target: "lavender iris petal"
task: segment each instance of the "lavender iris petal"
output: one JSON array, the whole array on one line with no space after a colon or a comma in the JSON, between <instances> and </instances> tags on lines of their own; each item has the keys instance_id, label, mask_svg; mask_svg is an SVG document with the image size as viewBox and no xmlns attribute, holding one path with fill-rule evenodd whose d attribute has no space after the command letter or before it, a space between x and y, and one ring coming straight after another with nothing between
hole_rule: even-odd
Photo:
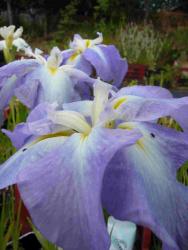
<instances>
[{"instance_id":1,"label":"lavender iris petal","mask_svg":"<svg viewBox=\"0 0 188 250\"><path fill-rule=\"evenodd\" d=\"M187 188L176 180L176 171L184 162L188 160L188 142L184 133L171 130L173 129L164 128L158 125L149 123L135 123L135 127L139 127L144 136L134 145L117 153L109 164L104 177L102 198L104 206L110 214L122 220L129 220L134 222L139 225L145 226L149 228L162 240L163 244L168 246L171 249L184 250L188 249L188 242L186 237L188 234L188 230L187 226L188 222L187 210L188 204L188 195Z\"/></svg>"}]
</instances>

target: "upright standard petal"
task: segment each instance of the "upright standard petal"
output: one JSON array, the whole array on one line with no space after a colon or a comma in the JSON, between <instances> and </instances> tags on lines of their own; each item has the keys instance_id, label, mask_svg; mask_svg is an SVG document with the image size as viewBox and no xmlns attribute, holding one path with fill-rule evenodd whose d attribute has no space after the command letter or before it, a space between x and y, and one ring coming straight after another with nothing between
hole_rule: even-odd
<instances>
[{"instance_id":1,"label":"upright standard petal","mask_svg":"<svg viewBox=\"0 0 188 250\"><path fill-rule=\"evenodd\" d=\"M188 188L179 183L176 179L176 171L184 162L188 160L188 143L184 133L175 131L150 123L132 123L132 127L138 127L144 135L136 144L117 153L109 165L105 173L103 185L103 205L107 208L108 212L117 218L124 220L129 220L135 222L136 224L148 227L161 239L167 248L164 249L184 250L188 249L188 242L187 238L188 232L188 215L187 211L188 207Z\"/></svg>"},{"instance_id":2,"label":"upright standard petal","mask_svg":"<svg viewBox=\"0 0 188 250\"><path fill-rule=\"evenodd\" d=\"M91 133L87 136L78 133L74 134L66 140L64 144L60 145L57 137L57 146L38 161L26 164L27 166L20 173L17 181L22 198L31 215L38 229L51 241L67 250L75 250L79 249L86 250L108 250L110 244L103 216L101 201L101 193L103 176L106 166L116 151L123 146L130 145L134 143L142 135L136 131L123 131L122 129L112 130L101 128L94 128Z\"/></svg>"}]
</instances>

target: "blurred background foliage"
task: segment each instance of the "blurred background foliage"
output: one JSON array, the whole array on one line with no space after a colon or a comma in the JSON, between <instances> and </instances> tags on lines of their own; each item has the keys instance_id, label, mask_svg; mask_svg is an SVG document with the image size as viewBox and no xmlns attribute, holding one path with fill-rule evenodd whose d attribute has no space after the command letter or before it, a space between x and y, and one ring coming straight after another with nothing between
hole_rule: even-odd
<instances>
[{"instance_id":1,"label":"blurred background foliage","mask_svg":"<svg viewBox=\"0 0 188 250\"><path fill-rule=\"evenodd\" d=\"M19 0L15 1L11 0L0 1L1 19L0 23L6 22L13 23L17 25L23 25L25 29L31 31L28 33L35 35L36 31L41 35L46 35L50 32L57 30L57 27L62 28L68 28L81 25L86 22L92 23L99 23L104 22L107 24L112 23L116 25L124 20L125 21L138 21L149 18L153 14L163 10L170 11L180 8L187 10L187 1L179 0L125 0L74 0L70 1L66 0L62 1L56 0ZM32 24L37 24L33 28Z\"/></svg>"},{"instance_id":2,"label":"blurred background foliage","mask_svg":"<svg viewBox=\"0 0 188 250\"><path fill-rule=\"evenodd\" d=\"M42 48L47 53L55 44L62 49L67 48L70 41L75 33L79 33L84 37L96 38L96 31L102 32L104 36L104 43L112 43L116 45L121 52L123 56L127 58L130 63L139 63L148 65L152 69L158 66L162 67L167 64L172 64L178 57L181 61L187 58L188 51L187 47L188 33L188 1L182 0L86 0L66 0L62 1L56 0L2 0L0 3L0 26L12 24L24 27L24 38L34 47Z\"/></svg>"}]
</instances>

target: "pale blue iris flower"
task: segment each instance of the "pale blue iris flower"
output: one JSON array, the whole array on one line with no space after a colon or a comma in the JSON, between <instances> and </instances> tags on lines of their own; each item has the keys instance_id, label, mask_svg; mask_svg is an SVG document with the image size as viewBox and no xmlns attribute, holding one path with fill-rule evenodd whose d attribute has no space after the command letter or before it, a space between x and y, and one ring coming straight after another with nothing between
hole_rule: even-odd
<instances>
[{"instance_id":1,"label":"pale blue iris flower","mask_svg":"<svg viewBox=\"0 0 188 250\"><path fill-rule=\"evenodd\" d=\"M110 85L97 80L94 85L94 100L74 102L69 104L64 104L64 110L57 110L57 105L44 103L39 105L30 113L26 123L19 124L13 132L4 131L12 140L19 150L7 161L0 168L0 189L13 184L18 185L22 198L37 228L51 241L66 250L109 250L110 244L110 239L103 216L103 207L114 217L121 220L128 220L150 228L163 242L163 249L184 250L188 249L187 237L188 233L188 189L176 180L176 171L188 158L188 148L187 135L183 132L178 132L158 125L153 121L161 117L171 114L174 110L183 108L188 102L188 98L175 99L171 98L156 99L158 95L164 97L167 93L160 88L158 93L153 88L153 97L138 96L124 93L125 89L114 94Z\"/></svg>"},{"instance_id":2,"label":"pale blue iris flower","mask_svg":"<svg viewBox=\"0 0 188 250\"><path fill-rule=\"evenodd\" d=\"M92 40L90 39L83 39L80 35L76 34L72 42L70 42L70 48L62 53L66 59L66 64L69 64L85 72L89 75L100 77L101 79L114 85L117 87L120 87L126 74L128 69L128 65L126 60L122 59L118 51L114 45L106 45L102 44L103 40L102 33L98 33L98 38Z\"/></svg>"},{"instance_id":3,"label":"pale blue iris flower","mask_svg":"<svg viewBox=\"0 0 188 250\"><path fill-rule=\"evenodd\" d=\"M55 46L51 51L50 56L47 58L41 55L41 50L36 50L34 54L29 47L26 51L27 55L32 56L34 59L24 59L15 61L0 68L0 110L2 111L9 103L12 97L15 96L30 109L43 102L48 102L50 103L57 102L60 108L63 103L83 99L86 94L88 98L88 89L93 85L93 80L85 73L68 65L62 65L63 57L61 51Z\"/></svg>"}]
</instances>

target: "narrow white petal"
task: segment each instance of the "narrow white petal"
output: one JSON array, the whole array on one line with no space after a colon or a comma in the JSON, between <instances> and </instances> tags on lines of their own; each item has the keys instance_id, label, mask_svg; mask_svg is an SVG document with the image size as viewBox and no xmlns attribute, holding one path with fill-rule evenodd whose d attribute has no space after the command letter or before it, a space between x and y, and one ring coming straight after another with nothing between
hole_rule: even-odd
<instances>
[{"instance_id":1,"label":"narrow white petal","mask_svg":"<svg viewBox=\"0 0 188 250\"><path fill-rule=\"evenodd\" d=\"M21 38L18 38L14 40L13 43L14 46L17 47L17 51L22 50L24 50L28 47L30 46L25 42L25 40Z\"/></svg>"},{"instance_id":2,"label":"narrow white petal","mask_svg":"<svg viewBox=\"0 0 188 250\"><path fill-rule=\"evenodd\" d=\"M23 27L21 27L17 29L13 35L13 38L16 39L21 37L23 32Z\"/></svg>"},{"instance_id":3,"label":"narrow white petal","mask_svg":"<svg viewBox=\"0 0 188 250\"><path fill-rule=\"evenodd\" d=\"M34 53L34 54L39 55L43 54L43 51L41 49L37 48L35 48Z\"/></svg>"},{"instance_id":4,"label":"narrow white petal","mask_svg":"<svg viewBox=\"0 0 188 250\"><path fill-rule=\"evenodd\" d=\"M63 59L62 53L61 52L58 47L55 47L51 50L50 55L47 60L47 64L49 68L54 68L54 69L59 67Z\"/></svg>"},{"instance_id":5,"label":"narrow white petal","mask_svg":"<svg viewBox=\"0 0 188 250\"><path fill-rule=\"evenodd\" d=\"M102 33L98 32L97 31L98 37L96 39L90 40L91 44L91 46L97 45L102 43L103 41L103 37Z\"/></svg>"},{"instance_id":6,"label":"narrow white petal","mask_svg":"<svg viewBox=\"0 0 188 250\"><path fill-rule=\"evenodd\" d=\"M94 99L93 104L92 121L93 125L95 125L99 120L100 115L101 113L104 109L104 107L108 100L110 90L112 87L112 86L104 82L99 79L98 78L94 85Z\"/></svg>"}]
</instances>

